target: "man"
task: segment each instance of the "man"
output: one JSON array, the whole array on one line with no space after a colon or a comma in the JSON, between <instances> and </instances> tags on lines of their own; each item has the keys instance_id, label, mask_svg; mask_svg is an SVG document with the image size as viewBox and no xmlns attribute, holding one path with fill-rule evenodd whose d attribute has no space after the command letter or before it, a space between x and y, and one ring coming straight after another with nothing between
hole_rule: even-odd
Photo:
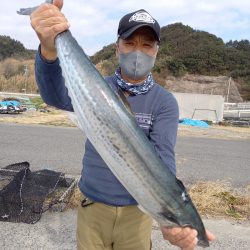
<instances>
[{"instance_id":1,"label":"man","mask_svg":"<svg viewBox=\"0 0 250 250\"><path fill-rule=\"evenodd\" d=\"M158 50L160 39L160 27L157 21L144 10L140 10L124 16L119 23L116 53L119 60L119 66L114 75L105 78L108 84L116 91L121 88L126 96L136 117L138 123L145 133L154 147L158 155L170 170L175 174L175 158L174 151L178 122L178 106L173 96L167 91L154 82L151 72ZM95 250L103 249L128 250L135 250L150 249L150 240L152 221L150 217L139 210L134 199L114 176L90 142L87 139L83 161L83 169L79 187L84 195L78 210L77 229L77 239L78 249ZM61 12L62 0L56 0L53 5L43 3L31 16L31 24L38 36L41 43L36 59L36 78L42 96L46 103L65 110L74 111L65 86L54 43L56 35L70 27L67 20ZM163 238L185 250L194 249L197 243L197 231L189 228L172 228L162 227ZM213 240L213 235L208 232L209 239Z\"/></svg>"}]
</instances>

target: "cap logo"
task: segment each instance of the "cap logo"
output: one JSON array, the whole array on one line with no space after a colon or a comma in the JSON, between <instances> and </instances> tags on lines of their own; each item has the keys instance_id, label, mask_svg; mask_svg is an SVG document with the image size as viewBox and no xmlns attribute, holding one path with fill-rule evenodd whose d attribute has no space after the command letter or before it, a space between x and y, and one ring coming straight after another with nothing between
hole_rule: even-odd
<instances>
[{"instance_id":1,"label":"cap logo","mask_svg":"<svg viewBox=\"0 0 250 250\"><path fill-rule=\"evenodd\" d=\"M155 21L148 13L143 11L140 11L136 13L129 19L129 22L133 21L138 22L153 23L155 23Z\"/></svg>"}]
</instances>

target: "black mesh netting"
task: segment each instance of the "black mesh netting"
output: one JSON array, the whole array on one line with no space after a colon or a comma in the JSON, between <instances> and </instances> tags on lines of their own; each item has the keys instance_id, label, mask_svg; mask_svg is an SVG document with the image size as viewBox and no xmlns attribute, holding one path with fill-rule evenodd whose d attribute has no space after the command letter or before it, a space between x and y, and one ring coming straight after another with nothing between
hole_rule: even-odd
<instances>
[{"instance_id":1,"label":"black mesh netting","mask_svg":"<svg viewBox=\"0 0 250 250\"><path fill-rule=\"evenodd\" d=\"M63 173L45 169L33 172L30 170L28 161L9 165L4 168L0 168L0 221L17 222L22 222L32 224L36 223L40 219L42 214L53 205L61 201L67 192L74 182L74 179L66 178Z\"/></svg>"}]
</instances>

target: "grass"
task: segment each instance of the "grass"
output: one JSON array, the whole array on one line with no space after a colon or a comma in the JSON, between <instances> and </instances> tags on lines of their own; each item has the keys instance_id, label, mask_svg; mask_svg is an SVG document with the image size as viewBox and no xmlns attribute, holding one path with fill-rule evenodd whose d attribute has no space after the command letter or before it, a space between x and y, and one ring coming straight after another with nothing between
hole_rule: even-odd
<instances>
[{"instance_id":1,"label":"grass","mask_svg":"<svg viewBox=\"0 0 250 250\"><path fill-rule=\"evenodd\" d=\"M69 204L68 207L72 209L77 207L79 203L81 200L82 196L81 192L78 187L76 187L73 192L69 200Z\"/></svg>"},{"instance_id":2,"label":"grass","mask_svg":"<svg viewBox=\"0 0 250 250\"><path fill-rule=\"evenodd\" d=\"M228 182L200 182L190 187L189 193L200 214L209 217L227 217L237 219L250 219L250 185L246 186L241 192L234 191Z\"/></svg>"},{"instance_id":3,"label":"grass","mask_svg":"<svg viewBox=\"0 0 250 250\"><path fill-rule=\"evenodd\" d=\"M63 206L61 206L63 212L66 209L73 209L77 207L80 201L82 196L80 191L78 187L76 185L72 191L69 195L67 195L63 201ZM52 193L46 197L44 202L43 204L43 208L45 212L51 205L55 205L58 207L60 207L61 202L60 204L58 201L62 195L63 196L66 191L67 193L68 188L60 188L62 187L58 188Z\"/></svg>"},{"instance_id":4,"label":"grass","mask_svg":"<svg viewBox=\"0 0 250 250\"><path fill-rule=\"evenodd\" d=\"M31 103L35 105L34 106L37 108L35 109L43 108L41 107L45 104L44 103L41 97L40 96L38 97L34 97L30 98Z\"/></svg>"},{"instance_id":5,"label":"grass","mask_svg":"<svg viewBox=\"0 0 250 250\"><path fill-rule=\"evenodd\" d=\"M200 182L193 185L189 188L189 193L197 209L202 216L217 218L229 218L237 220L250 220L250 184L240 193L234 190L230 187L229 183L223 182ZM68 208L74 208L78 205L80 200L81 194L78 188L75 189L69 201Z\"/></svg>"}]
</instances>

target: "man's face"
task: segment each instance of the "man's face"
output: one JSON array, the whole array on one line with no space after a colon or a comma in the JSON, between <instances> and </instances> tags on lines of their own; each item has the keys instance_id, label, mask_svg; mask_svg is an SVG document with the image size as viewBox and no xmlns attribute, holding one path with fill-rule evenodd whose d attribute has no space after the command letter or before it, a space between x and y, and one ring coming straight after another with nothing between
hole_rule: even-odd
<instances>
[{"instance_id":1,"label":"man's face","mask_svg":"<svg viewBox=\"0 0 250 250\"><path fill-rule=\"evenodd\" d=\"M158 43L156 39L153 31L148 27L142 27L138 29L134 32L133 34L126 39L121 39L121 38L118 40L116 52L117 56L121 53L122 54L124 54L138 50L150 56L156 56L156 55L158 51Z\"/></svg>"}]
</instances>

